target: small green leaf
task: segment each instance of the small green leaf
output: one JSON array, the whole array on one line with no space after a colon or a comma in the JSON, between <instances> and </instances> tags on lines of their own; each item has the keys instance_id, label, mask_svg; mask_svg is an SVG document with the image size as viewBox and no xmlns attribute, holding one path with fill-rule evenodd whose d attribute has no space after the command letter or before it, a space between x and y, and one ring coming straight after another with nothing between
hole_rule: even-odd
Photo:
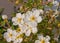
<instances>
[{"instance_id":1,"label":"small green leaf","mask_svg":"<svg viewBox=\"0 0 60 43\"><path fill-rule=\"evenodd\" d=\"M2 21L1 24L1 26L5 26L5 21Z\"/></svg>"},{"instance_id":2,"label":"small green leaf","mask_svg":"<svg viewBox=\"0 0 60 43\"><path fill-rule=\"evenodd\" d=\"M5 8L0 8L0 15L3 13L4 9Z\"/></svg>"}]
</instances>

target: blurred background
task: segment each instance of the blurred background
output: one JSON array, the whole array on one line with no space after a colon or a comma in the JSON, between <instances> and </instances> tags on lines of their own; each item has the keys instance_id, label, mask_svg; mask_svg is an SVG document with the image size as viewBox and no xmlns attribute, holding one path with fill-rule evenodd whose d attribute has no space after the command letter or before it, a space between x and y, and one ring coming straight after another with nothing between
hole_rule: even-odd
<instances>
[{"instance_id":1,"label":"blurred background","mask_svg":"<svg viewBox=\"0 0 60 43\"><path fill-rule=\"evenodd\" d=\"M0 8L4 8L3 14L4 14L8 15L9 19L11 16L12 11L13 13L13 7L14 5L7 0L0 0Z\"/></svg>"}]
</instances>

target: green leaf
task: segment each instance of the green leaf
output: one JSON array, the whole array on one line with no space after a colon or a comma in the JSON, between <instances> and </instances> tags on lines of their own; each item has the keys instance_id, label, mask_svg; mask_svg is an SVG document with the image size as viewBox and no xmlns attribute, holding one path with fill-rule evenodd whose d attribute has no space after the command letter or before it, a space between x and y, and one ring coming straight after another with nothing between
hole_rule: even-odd
<instances>
[{"instance_id":1,"label":"green leaf","mask_svg":"<svg viewBox=\"0 0 60 43\"><path fill-rule=\"evenodd\" d=\"M28 3L33 3L33 0L28 0Z\"/></svg>"},{"instance_id":2,"label":"green leaf","mask_svg":"<svg viewBox=\"0 0 60 43\"><path fill-rule=\"evenodd\" d=\"M16 13L14 11L12 14L12 17L15 17L16 15Z\"/></svg>"},{"instance_id":3,"label":"green leaf","mask_svg":"<svg viewBox=\"0 0 60 43\"><path fill-rule=\"evenodd\" d=\"M36 7L39 9L43 9L45 7L40 5Z\"/></svg>"},{"instance_id":4,"label":"green leaf","mask_svg":"<svg viewBox=\"0 0 60 43\"><path fill-rule=\"evenodd\" d=\"M0 23L2 20L2 16L0 14Z\"/></svg>"},{"instance_id":5,"label":"green leaf","mask_svg":"<svg viewBox=\"0 0 60 43\"><path fill-rule=\"evenodd\" d=\"M2 40L0 40L0 43L8 43L6 41Z\"/></svg>"},{"instance_id":6,"label":"green leaf","mask_svg":"<svg viewBox=\"0 0 60 43\"><path fill-rule=\"evenodd\" d=\"M2 21L1 24L1 26L5 26L5 21Z\"/></svg>"},{"instance_id":7,"label":"green leaf","mask_svg":"<svg viewBox=\"0 0 60 43\"><path fill-rule=\"evenodd\" d=\"M48 6L51 7L54 5L50 2L49 4L48 2Z\"/></svg>"},{"instance_id":8,"label":"green leaf","mask_svg":"<svg viewBox=\"0 0 60 43\"><path fill-rule=\"evenodd\" d=\"M4 9L5 8L0 8L0 15L3 13Z\"/></svg>"}]
</instances>

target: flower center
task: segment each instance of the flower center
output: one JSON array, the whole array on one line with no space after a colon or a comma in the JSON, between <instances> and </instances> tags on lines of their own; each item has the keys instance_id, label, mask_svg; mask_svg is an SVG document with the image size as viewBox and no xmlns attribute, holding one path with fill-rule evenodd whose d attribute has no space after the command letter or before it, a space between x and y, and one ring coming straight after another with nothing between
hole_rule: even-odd
<instances>
[{"instance_id":1,"label":"flower center","mask_svg":"<svg viewBox=\"0 0 60 43\"><path fill-rule=\"evenodd\" d=\"M41 40L41 43L45 43L45 40Z\"/></svg>"},{"instance_id":2,"label":"flower center","mask_svg":"<svg viewBox=\"0 0 60 43\"><path fill-rule=\"evenodd\" d=\"M17 28L16 32L20 32L22 30L19 28Z\"/></svg>"},{"instance_id":3,"label":"flower center","mask_svg":"<svg viewBox=\"0 0 60 43\"><path fill-rule=\"evenodd\" d=\"M9 37L12 37L12 34L10 32Z\"/></svg>"},{"instance_id":4,"label":"flower center","mask_svg":"<svg viewBox=\"0 0 60 43\"><path fill-rule=\"evenodd\" d=\"M20 23L22 19L23 18L18 18L17 21L18 22Z\"/></svg>"},{"instance_id":5,"label":"flower center","mask_svg":"<svg viewBox=\"0 0 60 43\"><path fill-rule=\"evenodd\" d=\"M21 34L17 36L16 39L16 40L22 38L23 34Z\"/></svg>"},{"instance_id":6,"label":"flower center","mask_svg":"<svg viewBox=\"0 0 60 43\"><path fill-rule=\"evenodd\" d=\"M30 21L35 21L35 17L33 16L31 16L30 19Z\"/></svg>"}]
</instances>

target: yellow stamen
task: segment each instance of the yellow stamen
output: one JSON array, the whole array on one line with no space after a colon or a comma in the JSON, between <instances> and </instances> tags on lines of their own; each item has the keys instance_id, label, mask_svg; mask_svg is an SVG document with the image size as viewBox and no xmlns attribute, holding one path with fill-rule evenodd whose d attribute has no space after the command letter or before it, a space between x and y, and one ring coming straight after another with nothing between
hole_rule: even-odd
<instances>
[{"instance_id":1,"label":"yellow stamen","mask_svg":"<svg viewBox=\"0 0 60 43\"><path fill-rule=\"evenodd\" d=\"M16 39L16 40L20 38L22 38L23 34L21 34L17 36Z\"/></svg>"},{"instance_id":2,"label":"yellow stamen","mask_svg":"<svg viewBox=\"0 0 60 43\"><path fill-rule=\"evenodd\" d=\"M60 23L59 22L58 27L60 27Z\"/></svg>"},{"instance_id":3,"label":"yellow stamen","mask_svg":"<svg viewBox=\"0 0 60 43\"><path fill-rule=\"evenodd\" d=\"M31 16L30 19L31 21L35 21L35 17L33 16Z\"/></svg>"},{"instance_id":4,"label":"yellow stamen","mask_svg":"<svg viewBox=\"0 0 60 43\"><path fill-rule=\"evenodd\" d=\"M18 5L19 4L19 0L16 0L15 4Z\"/></svg>"},{"instance_id":5,"label":"yellow stamen","mask_svg":"<svg viewBox=\"0 0 60 43\"><path fill-rule=\"evenodd\" d=\"M18 18L17 21L18 22L20 23L22 19L20 18Z\"/></svg>"},{"instance_id":6,"label":"yellow stamen","mask_svg":"<svg viewBox=\"0 0 60 43\"><path fill-rule=\"evenodd\" d=\"M12 37L12 34L10 32L9 37Z\"/></svg>"},{"instance_id":7,"label":"yellow stamen","mask_svg":"<svg viewBox=\"0 0 60 43\"><path fill-rule=\"evenodd\" d=\"M41 40L41 43L45 43L45 40Z\"/></svg>"},{"instance_id":8,"label":"yellow stamen","mask_svg":"<svg viewBox=\"0 0 60 43\"><path fill-rule=\"evenodd\" d=\"M17 28L16 32L20 32L22 30L19 28Z\"/></svg>"}]
</instances>

